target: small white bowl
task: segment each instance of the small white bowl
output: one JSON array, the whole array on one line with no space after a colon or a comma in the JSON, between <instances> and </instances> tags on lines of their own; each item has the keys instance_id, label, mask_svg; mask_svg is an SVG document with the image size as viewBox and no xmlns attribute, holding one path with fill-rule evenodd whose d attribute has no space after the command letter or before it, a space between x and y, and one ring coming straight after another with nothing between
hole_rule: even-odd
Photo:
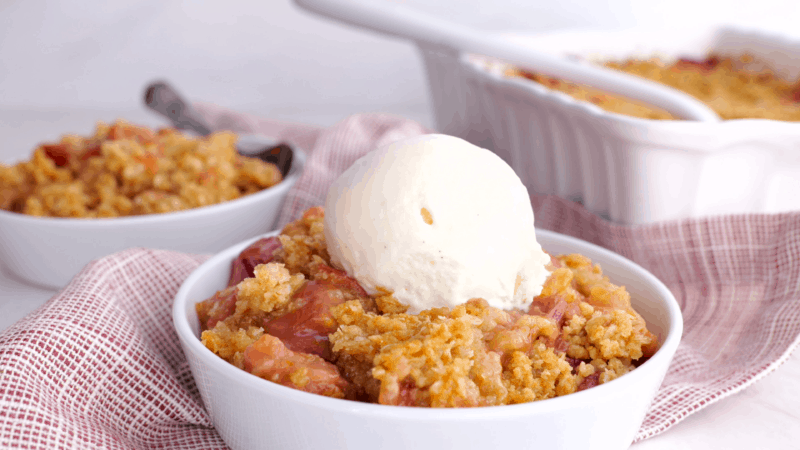
<instances>
[{"instance_id":1,"label":"small white bowl","mask_svg":"<svg viewBox=\"0 0 800 450\"><path fill-rule=\"evenodd\" d=\"M294 147L293 164L286 178L277 185L238 199L204 207L171 213L104 219L85 219L37 217L0 210L0 259L12 273L29 283L51 288L61 288L88 263L103 256L132 247L167 249L190 253L216 253L240 241L272 230L286 196L301 174L305 163L305 155Z\"/></svg>"},{"instance_id":2,"label":"small white bowl","mask_svg":"<svg viewBox=\"0 0 800 450\"><path fill-rule=\"evenodd\" d=\"M300 449L347 448L351 450L436 449L538 448L557 449L624 449L629 446L666 372L680 340L683 324L679 305L667 287L643 268L617 254L578 239L537 229L538 240L547 251L557 254L578 252L600 264L612 282L626 286L632 297L632 303L662 344L657 353L637 369L615 380L587 390L562 397L518 405L457 409L414 408L371 404L329 398L292 389L259 378L235 367L212 353L199 340L200 328L194 305L226 286L232 260L255 239L235 245L208 260L188 277L176 295L173 310L174 325L205 405L217 430L233 450L247 450L259 448Z\"/></svg>"}]
</instances>

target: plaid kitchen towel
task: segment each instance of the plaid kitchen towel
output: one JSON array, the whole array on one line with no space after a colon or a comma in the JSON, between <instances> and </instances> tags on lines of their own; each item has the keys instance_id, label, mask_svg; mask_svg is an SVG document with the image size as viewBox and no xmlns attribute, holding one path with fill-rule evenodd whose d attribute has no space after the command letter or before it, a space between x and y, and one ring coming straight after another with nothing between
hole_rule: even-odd
<instances>
[{"instance_id":1,"label":"plaid kitchen towel","mask_svg":"<svg viewBox=\"0 0 800 450\"><path fill-rule=\"evenodd\" d=\"M182 281L207 257L146 249L130 249L90 263L71 283L40 308L0 334L0 448L57 449L107 448L112 449L202 449L225 448L202 404L171 321L171 302ZM533 197L537 226L584 239L622 254L650 270L668 286L681 304L685 322L684 336L667 375L637 435L637 441L659 434L699 409L743 389L777 368L797 345L800 334L800 213L726 216L629 227L612 224L586 211L580 205L555 197ZM381 144L429 131L416 123L392 116L375 114L353 116L328 129L280 123L239 114L202 103L198 108L217 129L262 133L286 140L309 153L307 168L290 194L280 217L281 226L300 215L307 207L322 204L328 184L358 157Z\"/></svg>"}]
</instances>

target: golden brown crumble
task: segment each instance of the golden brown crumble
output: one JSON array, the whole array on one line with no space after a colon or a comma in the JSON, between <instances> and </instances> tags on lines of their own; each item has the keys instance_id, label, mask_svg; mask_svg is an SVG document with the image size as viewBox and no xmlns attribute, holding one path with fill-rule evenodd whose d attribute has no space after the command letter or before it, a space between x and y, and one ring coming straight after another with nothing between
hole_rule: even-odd
<instances>
[{"instance_id":1,"label":"golden brown crumble","mask_svg":"<svg viewBox=\"0 0 800 450\"><path fill-rule=\"evenodd\" d=\"M303 283L305 277L301 274L292 275L279 263L270 263L256 266L255 277L245 279L235 287L230 287L226 291L236 293L235 309L231 315L216 323L212 329L203 331L201 338L203 344L224 359L241 368L242 356L245 348L262 335L264 331L261 324L275 312L287 307L293 293L297 291ZM213 316L218 313L221 303L215 303L206 316Z\"/></svg>"},{"instance_id":2,"label":"golden brown crumble","mask_svg":"<svg viewBox=\"0 0 800 450\"><path fill-rule=\"evenodd\" d=\"M0 209L37 216L86 218L127 216L171 212L215 204L260 191L281 181L281 175L276 165L239 155L236 150L236 135L228 132L219 132L204 138L191 138L172 129L153 130L119 121L111 125L99 122L93 137L66 135L58 143L43 144L36 148L31 159L12 166L0 164Z\"/></svg>"},{"instance_id":3,"label":"golden brown crumble","mask_svg":"<svg viewBox=\"0 0 800 450\"><path fill-rule=\"evenodd\" d=\"M612 284L588 258L577 254L551 257L550 276L528 311L505 311L489 306L484 299L475 299L454 308L435 308L413 315L386 290L370 298L352 278L330 266L322 227L324 211L313 207L301 219L287 226L279 238L282 247L268 263L256 266L253 276L198 304L198 314L205 329L201 341L222 358L261 377L294 388L341 398L394 405L442 407L467 407L521 403L565 395L604 383L627 373L658 349L657 338L647 330L644 320L632 309L626 289Z\"/></svg>"},{"instance_id":4,"label":"golden brown crumble","mask_svg":"<svg viewBox=\"0 0 800 450\"><path fill-rule=\"evenodd\" d=\"M229 362L240 368L244 368L243 359L244 352L249 346L263 335L263 328L251 326L244 328L234 328L226 321L221 321L211 330L204 331L201 336L202 342L205 346L218 355Z\"/></svg>"},{"instance_id":5,"label":"golden brown crumble","mask_svg":"<svg viewBox=\"0 0 800 450\"><path fill-rule=\"evenodd\" d=\"M298 290L303 283L305 277L301 274L292 274L280 263L259 264L255 269L255 277L246 279L239 283L236 307L233 317L241 318L247 316L251 316L255 314L270 313L283 307L288 303L293 293Z\"/></svg>"},{"instance_id":6,"label":"golden brown crumble","mask_svg":"<svg viewBox=\"0 0 800 450\"><path fill-rule=\"evenodd\" d=\"M655 81L683 91L703 102L725 120L755 118L789 121L800 121L800 81L793 84L783 79L771 70L758 63L749 55L743 55L738 58L711 56L701 61L683 59L667 64L657 58L642 60L634 59L604 62L604 66ZM672 114L653 106L642 104L634 100L602 91L585 85L581 85L513 68L507 71L507 75L528 78L549 88L568 94L576 99L592 103L608 111L641 118L660 120L676 120Z\"/></svg>"},{"instance_id":7,"label":"golden brown crumble","mask_svg":"<svg viewBox=\"0 0 800 450\"><path fill-rule=\"evenodd\" d=\"M572 367L537 338L553 336L557 330L552 322L542 317L522 315L514 322L512 316L491 307L483 300L477 299L449 310L445 308L423 311L418 315L365 313L358 303L350 302L335 308L334 314L341 326L331 337L334 355L348 355L347 361L358 360L380 384L378 392L366 392L370 400L385 404L445 407L480 406L526 402L574 392L580 380L571 374Z\"/></svg>"},{"instance_id":8,"label":"golden brown crumble","mask_svg":"<svg viewBox=\"0 0 800 450\"><path fill-rule=\"evenodd\" d=\"M293 272L299 272L309 276L311 272L311 264L314 256L318 256L328 264L330 260L327 249L324 233L324 210L320 207L308 209L301 219L287 225L282 231L280 236L281 248L278 252L278 258L285 262L287 268Z\"/></svg>"}]
</instances>

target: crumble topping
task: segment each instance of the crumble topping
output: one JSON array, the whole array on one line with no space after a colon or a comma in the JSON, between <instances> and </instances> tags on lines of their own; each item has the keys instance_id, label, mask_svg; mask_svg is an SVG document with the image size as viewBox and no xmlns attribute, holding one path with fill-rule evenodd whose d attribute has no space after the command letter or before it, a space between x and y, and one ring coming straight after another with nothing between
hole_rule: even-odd
<instances>
[{"instance_id":1,"label":"crumble topping","mask_svg":"<svg viewBox=\"0 0 800 450\"><path fill-rule=\"evenodd\" d=\"M800 121L800 80L792 82L783 79L763 63L755 60L751 55L744 54L736 58L711 55L700 61L683 58L669 64L657 58L604 62L603 66L664 84L689 94L703 102L725 120L750 118L789 121ZM592 103L607 111L635 117L657 120L680 120L667 111L618 95L608 93L592 87L513 68L506 70L506 76L527 78L551 89L565 93L576 99Z\"/></svg>"},{"instance_id":2,"label":"crumble topping","mask_svg":"<svg viewBox=\"0 0 800 450\"><path fill-rule=\"evenodd\" d=\"M99 218L164 213L205 206L239 198L272 186L283 179L279 170L274 164L237 154L235 134L228 132L217 132L203 138L191 138L173 129L162 129L155 131L119 120L111 125L99 121L93 136L66 135L59 142L42 144L35 149L30 160L11 165L0 164L0 209L36 216L86 218Z\"/></svg>"},{"instance_id":3,"label":"crumble topping","mask_svg":"<svg viewBox=\"0 0 800 450\"><path fill-rule=\"evenodd\" d=\"M484 299L474 299L453 308L434 308L412 315L387 291L369 297L353 278L330 266L322 227L323 209L313 207L300 219L287 226L277 239L282 247L266 256L263 263L255 266L251 276L196 306L203 327L202 342L223 359L262 378L304 391L346 399L393 405L436 407L470 407L522 403L570 394L614 379L634 369L658 350L658 339L647 330L645 320L632 308L626 288L612 284L598 266L582 255L551 256L550 276L529 310L501 310L490 306Z\"/></svg>"}]
</instances>

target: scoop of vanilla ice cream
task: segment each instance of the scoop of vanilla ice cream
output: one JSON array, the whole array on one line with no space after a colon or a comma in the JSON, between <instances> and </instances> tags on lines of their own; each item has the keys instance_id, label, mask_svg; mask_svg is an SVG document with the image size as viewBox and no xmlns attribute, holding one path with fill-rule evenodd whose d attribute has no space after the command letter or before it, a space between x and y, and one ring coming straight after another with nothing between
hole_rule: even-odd
<instances>
[{"instance_id":1,"label":"scoop of vanilla ice cream","mask_svg":"<svg viewBox=\"0 0 800 450\"><path fill-rule=\"evenodd\" d=\"M540 292L549 273L545 266L550 260L536 240L533 214L527 190L511 167L493 153L455 137L433 134L399 141L371 152L358 160L333 183L326 198L324 223L328 249L332 263L353 276L371 295L387 289L413 313L435 307L453 307L474 298L483 298L492 306L504 309L526 308Z\"/></svg>"}]
</instances>

